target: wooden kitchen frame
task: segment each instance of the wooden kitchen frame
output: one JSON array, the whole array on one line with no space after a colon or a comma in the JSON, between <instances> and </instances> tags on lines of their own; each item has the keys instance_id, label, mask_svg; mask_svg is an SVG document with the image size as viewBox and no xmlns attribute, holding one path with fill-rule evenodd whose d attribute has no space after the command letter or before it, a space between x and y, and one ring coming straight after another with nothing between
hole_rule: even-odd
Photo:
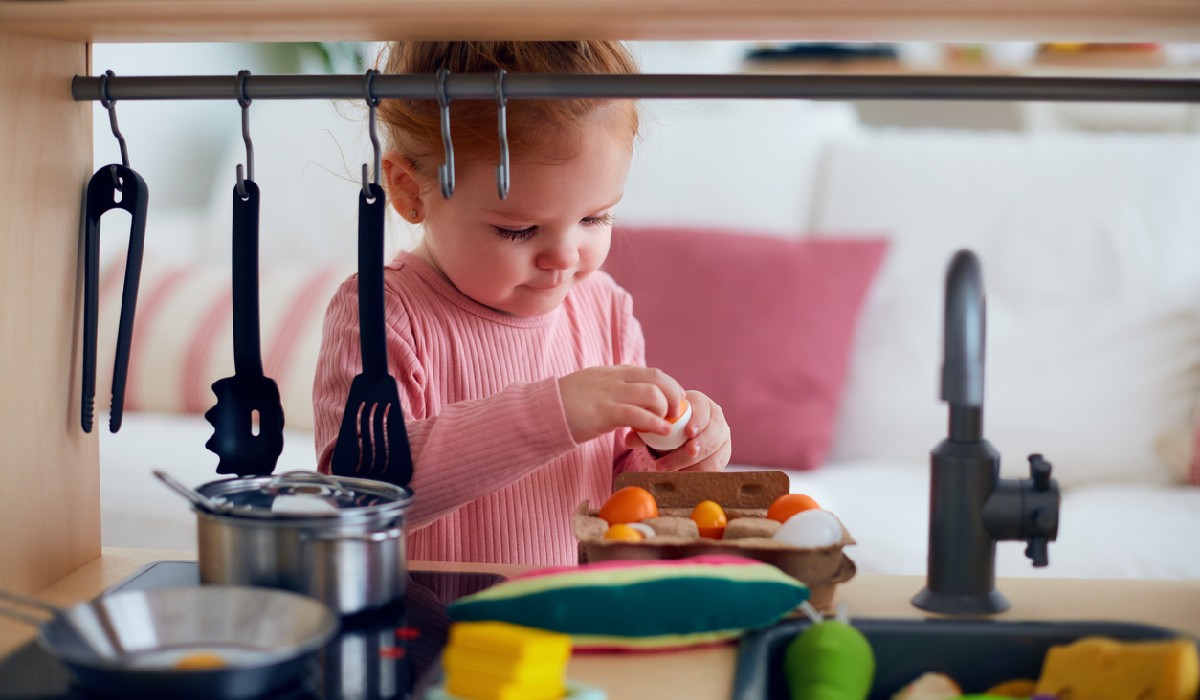
<instances>
[{"instance_id":1,"label":"wooden kitchen frame","mask_svg":"<svg viewBox=\"0 0 1200 700\"><path fill-rule=\"evenodd\" d=\"M0 263L0 588L27 593L38 591L101 555L97 432L84 434L79 425L82 281L80 205L83 188L92 173L92 104L71 98L71 77L93 74L89 50L93 42L310 41L414 39L593 39L885 41L1007 41L1200 42L1200 2L1193 0L727 0L319 0L0 0Z\"/></svg>"}]
</instances>

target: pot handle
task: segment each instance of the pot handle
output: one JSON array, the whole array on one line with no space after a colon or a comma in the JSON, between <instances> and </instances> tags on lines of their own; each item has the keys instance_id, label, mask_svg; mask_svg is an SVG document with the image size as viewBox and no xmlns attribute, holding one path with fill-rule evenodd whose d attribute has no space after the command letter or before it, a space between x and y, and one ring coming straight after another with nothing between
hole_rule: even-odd
<instances>
[{"instance_id":1,"label":"pot handle","mask_svg":"<svg viewBox=\"0 0 1200 700\"><path fill-rule=\"evenodd\" d=\"M329 488L335 496L351 497L352 493L331 476L311 471L296 470L282 473L273 477L264 488L265 492L276 495L285 488L309 485L318 485Z\"/></svg>"},{"instance_id":2,"label":"pot handle","mask_svg":"<svg viewBox=\"0 0 1200 700\"><path fill-rule=\"evenodd\" d=\"M312 532L306 531L300 534L302 539L371 542L380 542L397 539L403 536L403 529L398 527L385 530L359 534L348 534L321 532Z\"/></svg>"}]
</instances>

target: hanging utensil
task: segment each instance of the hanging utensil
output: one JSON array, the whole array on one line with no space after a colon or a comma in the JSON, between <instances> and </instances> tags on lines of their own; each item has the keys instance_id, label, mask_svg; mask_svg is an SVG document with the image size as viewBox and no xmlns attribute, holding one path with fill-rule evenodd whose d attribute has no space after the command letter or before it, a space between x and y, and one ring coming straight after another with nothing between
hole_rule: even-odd
<instances>
[{"instance_id":1,"label":"hanging utensil","mask_svg":"<svg viewBox=\"0 0 1200 700\"><path fill-rule=\"evenodd\" d=\"M81 421L82 430L90 433L93 427L97 347L100 219L108 210L121 209L131 214L131 220L112 382L112 397L110 413L110 431L116 433L121 426L127 373L144 246L148 190L143 178L129 167L128 149L118 126L115 110L115 101L108 97L108 80L114 73L108 70L102 78L101 104L108 110L112 131L120 146L122 163L103 166L92 176L87 188L84 216L85 220L84 310Z\"/></svg>"},{"instance_id":2,"label":"hanging utensil","mask_svg":"<svg viewBox=\"0 0 1200 700\"><path fill-rule=\"evenodd\" d=\"M242 106L242 127L247 149L247 171L244 179L241 164L237 168L238 180L233 192L233 248L232 255L234 376L219 380L211 385L218 402L205 413L205 417L214 428L214 434L204 445L220 457L216 473L244 475L266 475L272 473L283 448L284 415L277 383L264 375L260 349L258 279L259 188L253 180L253 147L249 136L248 119L249 100L245 95L245 81L248 71L239 72L239 102Z\"/></svg>"},{"instance_id":3,"label":"hanging utensil","mask_svg":"<svg viewBox=\"0 0 1200 700\"><path fill-rule=\"evenodd\" d=\"M367 477L406 487L411 479L413 466L401 404L395 379L389 374L385 333L383 267L386 197L379 181L381 150L376 131L376 108L379 100L371 94L370 83L376 71L367 71L365 90L369 110L369 132L374 149L375 181L368 184L368 167L363 165L363 188L360 194L358 232L358 296L362 371L352 381L332 459L332 471L335 475Z\"/></svg>"}]
</instances>

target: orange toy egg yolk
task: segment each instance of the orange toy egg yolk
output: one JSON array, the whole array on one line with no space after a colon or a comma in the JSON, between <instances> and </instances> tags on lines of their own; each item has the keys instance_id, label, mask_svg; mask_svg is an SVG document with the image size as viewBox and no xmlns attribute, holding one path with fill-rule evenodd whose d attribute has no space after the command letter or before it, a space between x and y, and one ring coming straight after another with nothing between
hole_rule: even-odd
<instances>
[{"instance_id":1,"label":"orange toy egg yolk","mask_svg":"<svg viewBox=\"0 0 1200 700\"><path fill-rule=\"evenodd\" d=\"M769 507L765 517L783 523L796 514L807 510L820 508L817 502L808 495L796 493L783 494L775 499Z\"/></svg>"},{"instance_id":2,"label":"orange toy egg yolk","mask_svg":"<svg viewBox=\"0 0 1200 700\"><path fill-rule=\"evenodd\" d=\"M227 665L225 661L220 655L210 652L193 652L182 657L175 663L175 668L179 670L204 670L224 668Z\"/></svg>"},{"instance_id":3,"label":"orange toy egg yolk","mask_svg":"<svg viewBox=\"0 0 1200 700\"><path fill-rule=\"evenodd\" d=\"M677 423L685 414L689 406L688 402L685 398L681 398L678 409L676 417L670 421L673 424Z\"/></svg>"},{"instance_id":4,"label":"orange toy egg yolk","mask_svg":"<svg viewBox=\"0 0 1200 700\"><path fill-rule=\"evenodd\" d=\"M644 536L634 528L627 524L618 523L609 527L604 536L604 540L609 540L629 542L637 542L643 540Z\"/></svg>"},{"instance_id":5,"label":"orange toy egg yolk","mask_svg":"<svg viewBox=\"0 0 1200 700\"><path fill-rule=\"evenodd\" d=\"M704 500L697 504L693 510L690 517L696 523L701 537L717 539L722 538L727 522L727 517L721 506L712 500Z\"/></svg>"},{"instance_id":6,"label":"orange toy egg yolk","mask_svg":"<svg viewBox=\"0 0 1200 700\"><path fill-rule=\"evenodd\" d=\"M657 503L653 495L645 489L637 486L627 486L617 491L604 503L599 512L599 516L611 525L638 522L647 518L656 517L658 513Z\"/></svg>"}]
</instances>

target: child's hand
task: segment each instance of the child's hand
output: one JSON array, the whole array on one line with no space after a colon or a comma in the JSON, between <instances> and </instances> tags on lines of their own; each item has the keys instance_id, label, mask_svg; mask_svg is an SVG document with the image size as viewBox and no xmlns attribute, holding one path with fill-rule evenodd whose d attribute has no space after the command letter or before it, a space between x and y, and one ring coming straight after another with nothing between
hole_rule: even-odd
<instances>
[{"instance_id":1,"label":"child's hand","mask_svg":"<svg viewBox=\"0 0 1200 700\"><path fill-rule=\"evenodd\" d=\"M630 427L638 431L666 434L671 430L667 419L676 417L684 390L674 379L660 370L630 365L590 367L559 378L559 385L569 429L574 440L580 444L622 427Z\"/></svg>"},{"instance_id":2,"label":"child's hand","mask_svg":"<svg viewBox=\"0 0 1200 700\"><path fill-rule=\"evenodd\" d=\"M665 454L658 459L657 466L660 471L720 471L727 465L731 452L731 433L720 406L699 391L688 390L686 396L694 411L684 434L689 438L682 446ZM631 431L625 439L626 446L635 449L645 444L637 434Z\"/></svg>"}]
</instances>

